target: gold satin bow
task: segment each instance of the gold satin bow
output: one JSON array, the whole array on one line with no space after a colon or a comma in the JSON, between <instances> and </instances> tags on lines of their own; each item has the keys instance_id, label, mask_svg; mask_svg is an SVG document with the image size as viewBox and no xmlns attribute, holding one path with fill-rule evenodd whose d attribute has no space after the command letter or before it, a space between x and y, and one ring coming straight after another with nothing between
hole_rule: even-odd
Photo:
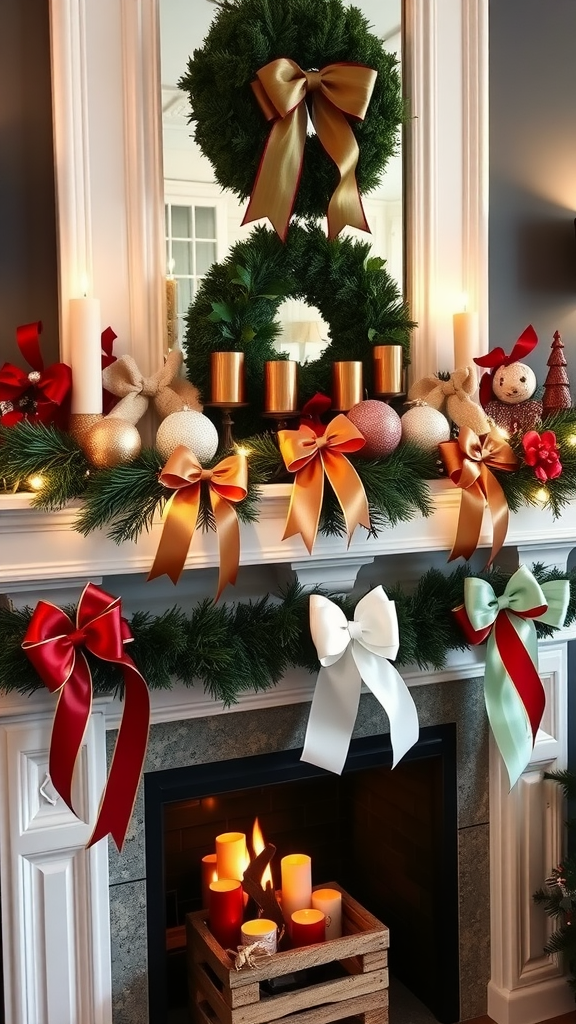
<instances>
[{"instance_id":1,"label":"gold satin bow","mask_svg":"<svg viewBox=\"0 0 576 1024\"><path fill-rule=\"evenodd\" d=\"M462 490L456 538L448 561L461 556L468 559L476 549L481 531L484 509L486 502L491 515L493 530L493 540L491 552L487 565L491 564L504 543L508 527L509 511L505 495L499 482L490 470L495 469L511 472L518 468L519 462L510 445L494 430L479 436L467 427L461 427L457 441L442 442L439 446L440 454L452 482Z\"/></svg>"},{"instance_id":2,"label":"gold satin bow","mask_svg":"<svg viewBox=\"0 0 576 1024\"><path fill-rule=\"evenodd\" d=\"M471 400L470 396L475 392L478 386L477 373L471 365L451 372L448 382L433 375L422 378L411 386L408 395L408 401L420 400L438 410L446 413L456 425L468 427L477 434L489 433L490 425L484 412L480 406Z\"/></svg>"},{"instance_id":3,"label":"gold satin bow","mask_svg":"<svg viewBox=\"0 0 576 1024\"><path fill-rule=\"evenodd\" d=\"M364 65L343 62L327 65L319 71L304 71L291 59L279 58L261 68L252 87L258 102L267 120L274 121L266 143L243 224L267 216L281 238L285 241L301 173L307 130L307 94L311 95L311 119L321 144L338 168L340 180L330 199L328 209L328 238L335 238L346 225L369 231L358 190L355 173L359 155L358 143L346 117L364 120L378 72Z\"/></svg>"},{"instance_id":4,"label":"gold satin bow","mask_svg":"<svg viewBox=\"0 0 576 1024\"><path fill-rule=\"evenodd\" d=\"M201 466L193 452L181 445L176 448L166 463L159 477L161 484L175 491L166 507L164 526L152 568L147 579L153 579L165 573L175 584L180 577L196 526L199 512L202 482L207 480L211 504L215 518L219 552L219 576L216 602L228 583L235 583L238 571L240 551L240 532L237 514L233 504L246 498L248 487L247 459L244 455L236 454L223 459L212 469L206 469Z\"/></svg>"},{"instance_id":5,"label":"gold satin bow","mask_svg":"<svg viewBox=\"0 0 576 1024\"><path fill-rule=\"evenodd\" d=\"M356 471L344 454L356 452L364 446L366 440L346 416L339 414L329 423L324 434L318 437L310 427L303 425L297 431L285 430L278 432L278 444L287 469L295 475L283 540L300 533L308 550L311 555L319 524L324 490L324 474L326 474L343 511L349 543L353 532L358 524L370 530L370 520L367 499L362 482Z\"/></svg>"}]
</instances>

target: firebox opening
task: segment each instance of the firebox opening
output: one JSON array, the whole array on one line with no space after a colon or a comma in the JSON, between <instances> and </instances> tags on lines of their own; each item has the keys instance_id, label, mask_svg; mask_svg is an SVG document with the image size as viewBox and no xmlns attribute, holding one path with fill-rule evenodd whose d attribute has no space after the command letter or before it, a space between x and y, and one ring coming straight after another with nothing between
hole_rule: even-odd
<instances>
[{"instance_id":1,"label":"firebox opening","mask_svg":"<svg viewBox=\"0 0 576 1024\"><path fill-rule=\"evenodd\" d=\"M146 861L150 1024L165 1024L168 1008L186 1007L187 993L183 929L186 913L202 908L200 858L214 850L215 836L224 831L243 831L250 837L256 816L266 839L278 848L272 865L275 887L280 888L280 858L291 851L311 854L314 885L336 880L355 898L390 927L390 971L432 1011L438 1021L449 1024L459 1020L457 851L455 725L422 728L419 743L392 772L389 737L385 735L353 740L343 776L333 775L300 761L300 749L151 773L145 775Z\"/></svg>"}]
</instances>

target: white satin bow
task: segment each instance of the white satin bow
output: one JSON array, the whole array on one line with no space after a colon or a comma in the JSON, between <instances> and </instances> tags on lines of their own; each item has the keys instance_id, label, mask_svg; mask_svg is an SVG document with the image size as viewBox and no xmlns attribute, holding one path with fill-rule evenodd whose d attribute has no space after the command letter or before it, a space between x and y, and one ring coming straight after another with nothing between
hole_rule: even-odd
<instances>
[{"instance_id":1,"label":"white satin bow","mask_svg":"<svg viewBox=\"0 0 576 1024\"><path fill-rule=\"evenodd\" d=\"M326 597L314 594L310 596L310 627L321 665L313 698L301 760L340 774L344 766L357 713L363 679L389 717L394 767L404 755L418 740L419 726L415 704L403 679L388 659L396 659L399 643L399 635L395 604L388 599L382 587L378 586L358 601L352 621L348 621L341 609Z\"/></svg>"}]
</instances>

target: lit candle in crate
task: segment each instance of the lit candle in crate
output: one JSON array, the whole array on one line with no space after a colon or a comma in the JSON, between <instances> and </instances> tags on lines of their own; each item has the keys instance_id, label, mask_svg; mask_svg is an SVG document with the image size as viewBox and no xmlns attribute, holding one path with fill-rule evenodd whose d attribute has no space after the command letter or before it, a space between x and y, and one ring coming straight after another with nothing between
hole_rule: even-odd
<instances>
[{"instance_id":1,"label":"lit candle in crate","mask_svg":"<svg viewBox=\"0 0 576 1024\"><path fill-rule=\"evenodd\" d=\"M241 941L244 946L251 945L256 942L269 954L275 953L277 949L277 926L275 922L271 920L263 918L245 921L241 928Z\"/></svg>"},{"instance_id":2,"label":"lit candle in crate","mask_svg":"<svg viewBox=\"0 0 576 1024\"><path fill-rule=\"evenodd\" d=\"M235 949L240 944L241 930L244 908L243 890L240 882L234 879L219 879L209 885L209 924L210 930L223 949Z\"/></svg>"},{"instance_id":3,"label":"lit candle in crate","mask_svg":"<svg viewBox=\"0 0 576 1024\"><path fill-rule=\"evenodd\" d=\"M281 874L282 908L286 920L290 921L292 914L296 911L311 907L312 884L311 879L311 857L304 854L289 854L281 859Z\"/></svg>"},{"instance_id":4,"label":"lit candle in crate","mask_svg":"<svg viewBox=\"0 0 576 1024\"><path fill-rule=\"evenodd\" d=\"M201 878L202 900L202 907L206 909L209 905L209 887L212 882L218 880L217 863L217 859L216 852L203 856L201 863Z\"/></svg>"},{"instance_id":5,"label":"lit candle in crate","mask_svg":"<svg viewBox=\"0 0 576 1024\"><path fill-rule=\"evenodd\" d=\"M326 921L326 939L329 940L341 937L342 933L342 896L339 890L328 888L313 890L311 904L313 909L320 910L325 915Z\"/></svg>"},{"instance_id":6,"label":"lit candle in crate","mask_svg":"<svg viewBox=\"0 0 576 1024\"><path fill-rule=\"evenodd\" d=\"M318 909L308 909L296 910L291 916L291 933L292 941L294 946L305 946L320 942L324 942L326 938L326 921L324 913Z\"/></svg>"},{"instance_id":7,"label":"lit candle in crate","mask_svg":"<svg viewBox=\"0 0 576 1024\"><path fill-rule=\"evenodd\" d=\"M234 879L241 880L249 862L245 834L238 832L230 832L221 834L216 837L216 855L217 877L221 879Z\"/></svg>"}]
</instances>

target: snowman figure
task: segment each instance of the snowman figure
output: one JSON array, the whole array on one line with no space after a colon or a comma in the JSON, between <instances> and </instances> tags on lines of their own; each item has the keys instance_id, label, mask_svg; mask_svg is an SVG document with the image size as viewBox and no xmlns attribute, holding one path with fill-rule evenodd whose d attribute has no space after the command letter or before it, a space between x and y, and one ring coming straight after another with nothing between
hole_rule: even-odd
<instances>
[{"instance_id":1,"label":"snowman figure","mask_svg":"<svg viewBox=\"0 0 576 1024\"><path fill-rule=\"evenodd\" d=\"M538 339L531 325L521 335L508 357L501 348L491 351L488 355L473 360L479 365L489 368L489 372L483 375L480 386L480 399L487 415L500 427L511 433L532 429L542 419L542 402L532 399L537 385L535 374L529 366L519 360L536 346Z\"/></svg>"}]
</instances>

